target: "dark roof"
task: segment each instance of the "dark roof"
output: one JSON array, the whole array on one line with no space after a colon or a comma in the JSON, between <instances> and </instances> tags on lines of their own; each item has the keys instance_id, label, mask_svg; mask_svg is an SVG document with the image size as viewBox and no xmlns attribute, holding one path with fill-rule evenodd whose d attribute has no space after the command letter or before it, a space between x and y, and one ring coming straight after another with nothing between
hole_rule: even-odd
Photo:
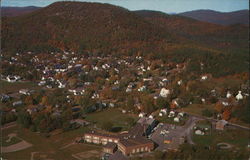
<instances>
[{"instance_id":1,"label":"dark roof","mask_svg":"<svg viewBox=\"0 0 250 160\"><path fill-rule=\"evenodd\" d=\"M108 160L127 160L129 159L125 156L119 151L116 152L112 155L110 156Z\"/></svg>"},{"instance_id":2,"label":"dark roof","mask_svg":"<svg viewBox=\"0 0 250 160\"><path fill-rule=\"evenodd\" d=\"M145 117L143 117L139 119L137 123L148 125L152 125L155 120L156 119Z\"/></svg>"},{"instance_id":3,"label":"dark roof","mask_svg":"<svg viewBox=\"0 0 250 160\"><path fill-rule=\"evenodd\" d=\"M116 148L117 144L116 143L112 143L111 142L107 143L104 147L104 148L108 148L112 149Z\"/></svg>"},{"instance_id":4,"label":"dark roof","mask_svg":"<svg viewBox=\"0 0 250 160\"><path fill-rule=\"evenodd\" d=\"M135 137L131 137L127 138L125 137L118 142L126 147L128 147L140 145L153 143L152 141L144 137L140 136L136 137L135 135Z\"/></svg>"},{"instance_id":5,"label":"dark roof","mask_svg":"<svg viewBox=\"0 0 250 160\"><path fill-rule=\"evenodd\" d=\"M129 130L128 134L131 136L142 136L145 132L149 125L137 123L136 125Z\"/></svg>"}]
</instances>

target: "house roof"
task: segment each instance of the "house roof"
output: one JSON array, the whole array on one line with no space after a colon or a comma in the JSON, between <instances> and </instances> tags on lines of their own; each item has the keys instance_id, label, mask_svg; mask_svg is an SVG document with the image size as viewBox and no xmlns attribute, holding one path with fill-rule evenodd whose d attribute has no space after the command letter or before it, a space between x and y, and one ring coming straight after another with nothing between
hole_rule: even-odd
<instances>
[{"instance_id":1,"label":"house roof","mask_svg":"<svg viewBox=\"0 0 250 160\"><path fill-rule=\"evenodd\" d=\"M131 136L142 136L146 129L147 129L148 125L137 123L136 125L129 130L128 135Z\"/></svg>"},{"instance_id":2,"label":"house roof","mask_svg":"<svg viewBox=\"0 0 250 160\"><path fill-rule=\"evenodd\" d=\"M151 118L143 117L139 119L137 123L149 125L151 125L155 120Z\"/></svg>"},{"instance_id":3,"label":"house roof","mask_svg":"<svg viewBox=\"0 0 250 160\"><path fill-rule=\"evenodd\" d=\"M130 147L139 145L148 144L152 144L154 143L150 140L144 137L140 136L133 136L135 137L131 137L127 138L125 137L118 142L126 147Z\"/></svg>"}]
</instances>

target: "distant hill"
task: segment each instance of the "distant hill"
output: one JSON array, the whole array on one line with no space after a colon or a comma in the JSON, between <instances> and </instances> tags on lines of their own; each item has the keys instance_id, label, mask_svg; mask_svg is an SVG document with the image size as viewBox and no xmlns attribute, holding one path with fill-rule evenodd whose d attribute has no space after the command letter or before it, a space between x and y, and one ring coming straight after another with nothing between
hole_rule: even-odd
<instances>
[{"instance_id":1,"label":"distant hill","mask_svg":"<svg viewBox=\"0 0 250 160\"><path fill-rule=\"evenodd\" d=\"M192 11L181 13L179 15L192 18L198 20L206 22L215 23L213 24L227 25L238 24L242 24L249 25L249 10L243 10L231 12L219 12L211 10L194 10L196 11Z\"/></svg>"},{"instance_id":2,"label":"distant hill","mask_svg":"<svg viewBox=\"0 0 250 160\"><path fill-rule=\"evenodd\" d=\"M16 17L7 17L3 19L2 28L3 33L2 48L8 50L10 49L19 51L24 50L42 50L45 48L58 48L64 50L70 49L75 51L82 50L103 51L112 52L110 51L129 52L131 50L135 51L139 49L148 51L155 50L167 42L172 40L171 36L166 32L126 9L108 4L79 2L57 2L31 13Z\"/></svg>"},{"instance_id":3,"label":"distant hill","mask_svg":"<svg viewBox=\"0 0 250 160\"><path fill-rule=\"evenodd\" d=\"M18 16L32 12L36 10L40 9L40 7L30 6L26 7L1 7L1 16L8 16L6 17Z\"/></svg>"},{"instance_id":4,"label":"distant hill","mask_svg":"<svg viewBox=\"0 0 250 160\"><path fill-rule=\"evenodd\" d=\"M133 12L142 17L149 22L160 27L175 36L178 37L184 41L192 41L192 42L205 45L209 47L215 47L219 49L230 49L233 47L248 48L248 27L239 24L235 25L227 26L223 26L211 23L201 21L197 20L187 17L179 15L169 15L165 13L156 11L145 10L141 10Z\"/></svg>"}]
</instances>

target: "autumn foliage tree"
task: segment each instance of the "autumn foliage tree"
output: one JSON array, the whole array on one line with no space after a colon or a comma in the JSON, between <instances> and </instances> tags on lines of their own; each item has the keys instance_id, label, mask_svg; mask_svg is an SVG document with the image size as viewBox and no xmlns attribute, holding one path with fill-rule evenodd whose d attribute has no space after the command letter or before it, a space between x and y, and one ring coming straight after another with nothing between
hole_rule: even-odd
<instances>
[{"instance_id":1,"label":"autumn foliage tree","mask_svg":"<svg viewBox=\"0 0 250 160\"><path fill-rule=\"evenodd\" d=\"M227 108L223 111L222 118L225 120L229 120L231 116L231 110L228 108Z\"/></svg>"},{"instance_id":2,"label":"autumn foliage tree","mask_svg":"<svg viewBox=\"0 0 250 160\"><path fill-rule=\"evenodd\" d=\"M220 103L216 103L215 108L215 110L219 113L221 113L223 110L224 106Z\"/></svg>"}]
</instances>

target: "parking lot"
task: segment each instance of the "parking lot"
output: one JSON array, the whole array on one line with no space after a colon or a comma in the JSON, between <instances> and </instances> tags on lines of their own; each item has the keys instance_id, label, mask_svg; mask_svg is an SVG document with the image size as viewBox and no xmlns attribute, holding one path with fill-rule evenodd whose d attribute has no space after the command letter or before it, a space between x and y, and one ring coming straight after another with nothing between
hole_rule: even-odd
<instances>
[{"instance_id":1,"label":"parking lot","mask_svg":"<svg viewBox=\"0 0 250 160\"><path fill-rule=\"evenodd\" d=\"M158 145L156 149L164 151L169 149L174 150L178 149L179 145L183 143L184 143L185 137L187 137L187 141L192 144L193 143L191 137L191 130L195 124L195 123L197 119L193 117L190 117L184 126L178 126L171 124L162 124L162 123L158 125L153 133L152 133L150 138Z\"/></svg>"}]
</instances>

